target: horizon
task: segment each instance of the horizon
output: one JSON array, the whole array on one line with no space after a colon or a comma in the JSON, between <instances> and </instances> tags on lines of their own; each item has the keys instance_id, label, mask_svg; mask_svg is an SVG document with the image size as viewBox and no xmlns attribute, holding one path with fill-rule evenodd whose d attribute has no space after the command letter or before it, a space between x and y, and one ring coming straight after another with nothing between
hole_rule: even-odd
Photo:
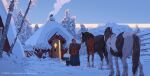
<instances>
[{"instance_id":1,"label":"horizon","mask_svg":"<svg viewBox=\"0 0 150 76\"><path fill-rule=\"evenodd\" d=\"M129 27L134 29L135 27L136 29L136 25L141 29L143 29L150 28L150 23L146 24L148 23L143 24L131 23L118 23L116 24L127 26L125 25L129 26ZM84 24L86 28L92 28L90 29L96 28L102 26L103 26L107 23L103 23L97 24L95 23L87 24L86 23ZM76 27L77 29L80 28L80 23L76 23ZM33 29L36 24L32 24L30 25ZM41 27L45 24L38 24L39 27Z\"/></svg>"}]
</instances>

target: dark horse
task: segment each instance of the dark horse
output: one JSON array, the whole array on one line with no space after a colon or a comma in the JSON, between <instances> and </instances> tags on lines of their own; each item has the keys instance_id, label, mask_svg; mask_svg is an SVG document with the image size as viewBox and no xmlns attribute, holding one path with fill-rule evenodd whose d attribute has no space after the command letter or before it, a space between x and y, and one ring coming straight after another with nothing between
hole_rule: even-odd
<instances>
[{"instance_id":1,"label":"dark horse","mask_svg":"<svg viewBox=\"0 0 150 76\"><path fill-rule=\"evenodd\" d=\"M101 35L95 36L92 34L88 32L82 32L82 37L81 42L83 43L84 41L87 48L87 56L88 54L87 58L88 62L88 66L90 66L90 55L92 55L92 68L94 65L94 53L97 52L101 59L101 63L102 61L101 66L101 70L102 68L104 56L106 58L107 64L108 62L107 52L105 46L104 35Z\"/></svg>"},{"instance_id":2,"label":"dark horse","mask_svg":"<svg viewBox=\"0 0 150 76\"><path fill-rule=\"evenodd\" d=\"M115 58L116 70L116 76L120 76L120 72L118 62L118 56L121 60L123 65L123 71L122 76L128 76L128 66L127 61L126 61L128 57L132 55L132 65L133 63L132 68L133 76L136 75L137 68L139 67L140 71L140 76L141 76L145 75L143 73L143 69L142 65L140 61L140 40L138 36L137 36L135 32L123 32L121 33L117 36L113 33L111 28L109 27L108 26L105 30L104 35L105 40L107 49L109 62L110 72L110 76L113 76L114 74L113 65L112 56L116 57Z\"/></svg>"}]
</instances>

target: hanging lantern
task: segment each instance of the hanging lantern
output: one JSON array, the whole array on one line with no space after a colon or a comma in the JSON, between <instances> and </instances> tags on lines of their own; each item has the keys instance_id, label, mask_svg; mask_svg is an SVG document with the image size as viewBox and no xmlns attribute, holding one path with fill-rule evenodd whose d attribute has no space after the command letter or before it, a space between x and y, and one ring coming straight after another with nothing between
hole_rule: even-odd
<instances>
[{"instance_id":1,"label":"hanging lantern","mask_svg":"<svg viewBox=\"0 0 150 76\"><path fill-rule=\"evenodd\" d=\"M57 44L55 41L54 46L55 50L56 49L58 45Z\"/></svg>"}]
</instances>

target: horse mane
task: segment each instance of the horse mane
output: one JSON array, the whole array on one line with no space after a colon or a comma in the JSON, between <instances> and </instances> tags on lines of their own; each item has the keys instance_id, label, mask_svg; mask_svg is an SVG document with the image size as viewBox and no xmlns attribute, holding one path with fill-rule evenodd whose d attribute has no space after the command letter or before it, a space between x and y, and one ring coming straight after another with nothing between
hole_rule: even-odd
<instances>
[{"instance_id":1,"label":"horse mane","mask_svg":"<svg viewBox=\"0 0 150 76\"><path fill-rule=\"evenodd\" d=\"M82 33L86 36L84 37L90 38L94 38L94 35L92 33L88 32L86 32Z\"/></svg>"},{"instance_id":2,"label":"horse mane","mask_svg":"<svg viewBox=\"0 0 150 76\"><path fill-rule=\"evenodd\" d=\"M107 27L105 30L105 33L113 34L112 29L111 27Z\"/></svg>"},{"instance_id":3,"label":"horse mane","mask_svg":"<svg viewBox=\"0 0 150 76\"><path fill-rule=\"evenodd\" d=\"M111 27L107 27L104 32L104 35L106 41L112 34L113 34L112 29Z\"/></svg>"}]
</instances>

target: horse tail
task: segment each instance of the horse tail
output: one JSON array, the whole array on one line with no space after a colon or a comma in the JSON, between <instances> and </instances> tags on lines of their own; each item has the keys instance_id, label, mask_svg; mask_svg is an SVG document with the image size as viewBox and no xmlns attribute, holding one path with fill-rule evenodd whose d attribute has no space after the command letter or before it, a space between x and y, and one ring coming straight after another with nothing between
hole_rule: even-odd
<instances>
[{"instance_id":1,"label":"horse tail","mask_svg":"<svg viewBox=\"0 0 150 76\"><path fill-rule=\"evenodd\" d=\"M133 40L134 38L133 44L133 48L132 57L132 61L133 65L132 66L132 70L133 74L135 74L139 65L140 53L140 40L138 36L134 35L133 36Z\"/></svg>"}]
</instances>

